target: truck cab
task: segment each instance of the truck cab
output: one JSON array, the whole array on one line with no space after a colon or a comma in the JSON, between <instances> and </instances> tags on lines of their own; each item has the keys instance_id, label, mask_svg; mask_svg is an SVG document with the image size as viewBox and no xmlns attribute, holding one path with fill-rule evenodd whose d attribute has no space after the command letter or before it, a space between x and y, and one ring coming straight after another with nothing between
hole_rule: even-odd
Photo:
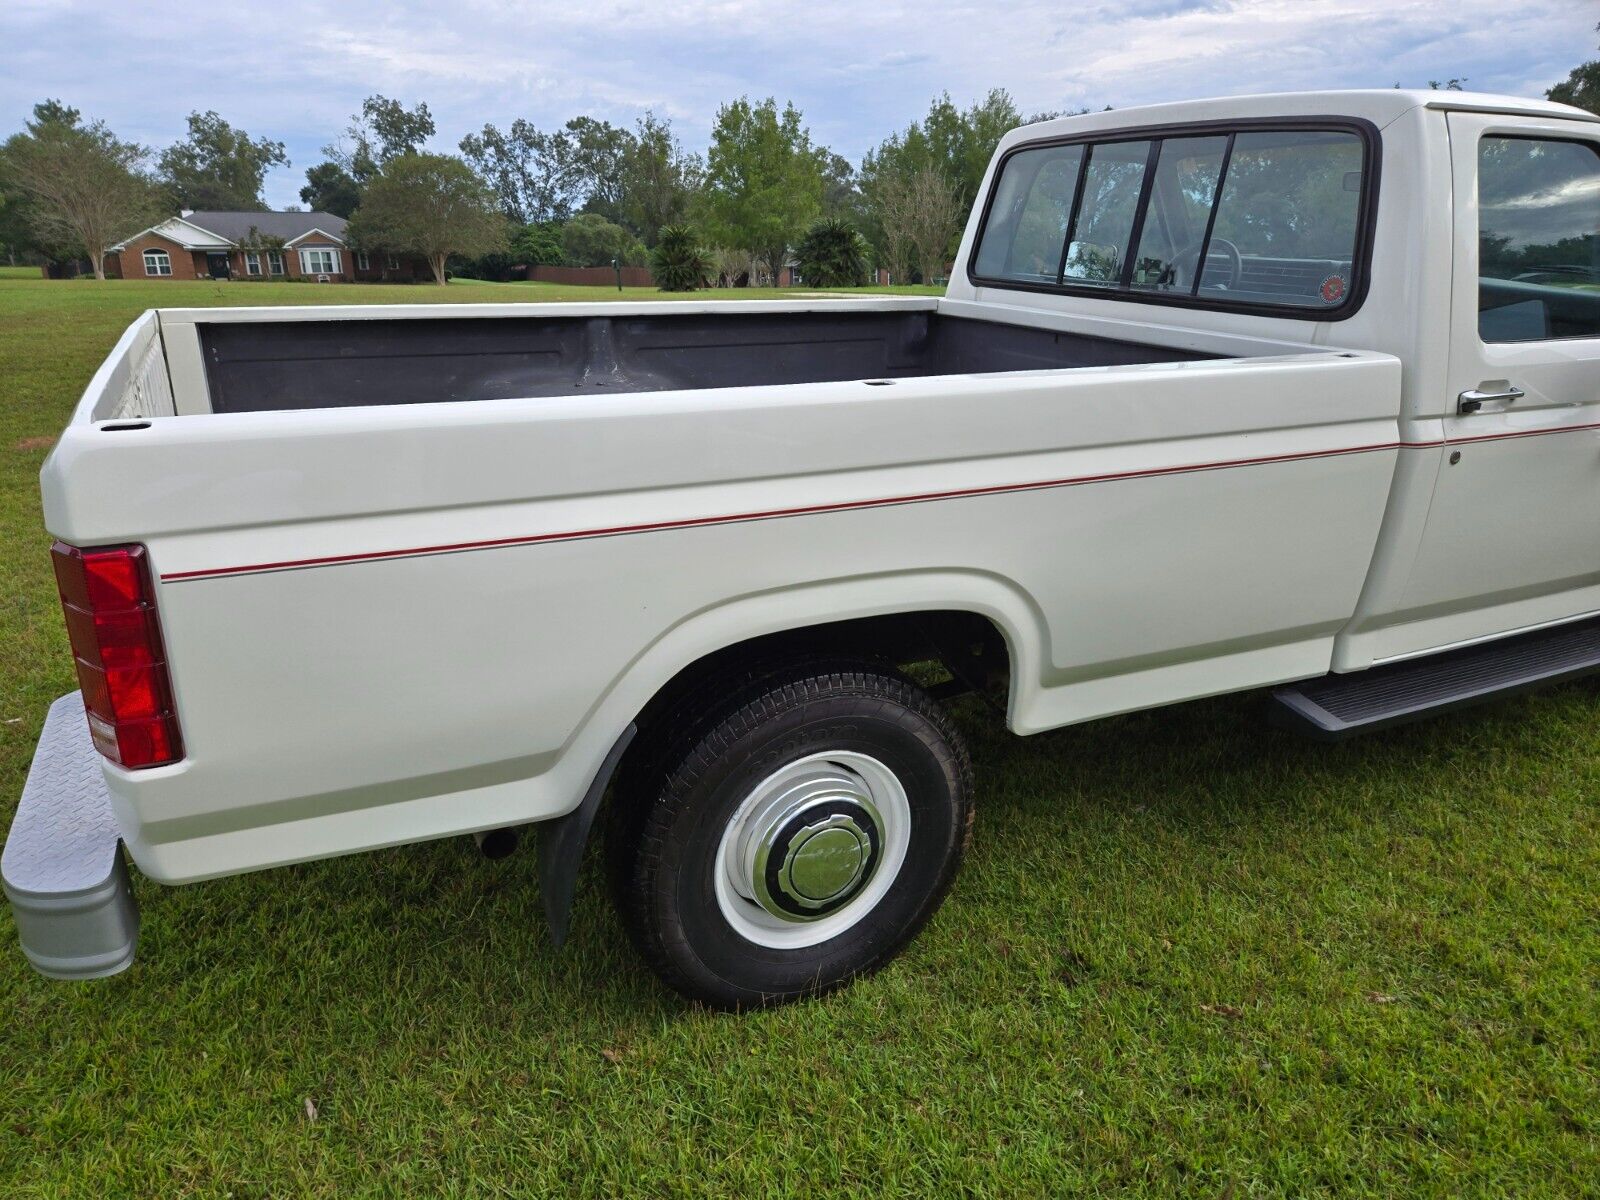
<instances>
[{"instance_id":1,"label":"truck cab","mask_svg":"<svg viewBox=\"0 0 1600 1200\"><path fill-rule=\"evenodd\" d=\"M1334 641L1331 669L1348 672L1600 611L1600 495L1593 486L1600 405L1600 262L1596 239L1600 118L1563 105L1472 93L1378 91L1245 98L1102 113L1014 131L1001 143L987 186L990 199L971 216L950 301L1087 311L1134 324L1174 315L1192 327L1382 352L1405 364L1393 440L1400 449L1383 529L1358 604ZM1092 214L1089 228L1066 237L1056 280L1003 269L981 243L995 204L1007 202L1005 176L1046 157L1065 175L1080 162ZM1100 245L1135 244L1114 283L1092 278ZM1296 177L1307 170L1326 174L1314 189ZM1133 199L1138 184L1150 188L1147 204Z\"/></svg>"}]
</instances>

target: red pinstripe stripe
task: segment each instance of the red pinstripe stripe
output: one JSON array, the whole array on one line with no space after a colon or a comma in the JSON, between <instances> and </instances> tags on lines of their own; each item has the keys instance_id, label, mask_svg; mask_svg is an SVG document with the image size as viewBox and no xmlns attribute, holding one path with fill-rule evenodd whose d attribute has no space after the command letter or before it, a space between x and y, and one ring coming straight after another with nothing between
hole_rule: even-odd
<instances>
[{"instance_id":1,"label":"red pinstripe stripe","mask_svg":"<svg viewBox=\"0 0 1600 1200\"><path fill-rule=\"evenodd\" d=\"M1600 428L1598 424L1563 429L1522 431L1446 441L1380 443L1320 451L1303 452L1007 484L729 514L378 551L374 551L165 573L160 576L162 583L263 572L606 537L756 521L1068 487L1107 482L1334 457L1398 449L1428 449L1447 445Z\"/></svg>"},{"instance_id":2,"label":"red pinstripe stripe","mask_svg":"<svg viewBox=\"0 0 1600 1200\"><path fill-rule=\"evenodd\" d=\"M1523 430L1447 439L1441 441L1424 443L1405 443L1405 448L1417 447L1421 448L1515 439L1529 437L1594 430L1600 430L1600 423L1589 423L1581 425L1567 426L1550 429Z\"/></svg>"}]
</instances>

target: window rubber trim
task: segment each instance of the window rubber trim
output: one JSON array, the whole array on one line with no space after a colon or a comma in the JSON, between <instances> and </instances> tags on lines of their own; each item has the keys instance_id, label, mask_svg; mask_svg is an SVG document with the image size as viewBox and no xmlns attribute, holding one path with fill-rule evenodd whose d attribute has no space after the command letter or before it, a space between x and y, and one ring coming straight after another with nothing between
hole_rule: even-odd
<instances>
[{"instance_id":1,"label":"window rubber trim","mask_svg":"<svg viewBox=\"0 0 1600 1200\"><path fill-rule=\"evenodd\" d=\"M1382 138L1376 125L1362 118L1329 115L1300 117L1236 119L1110 129L1023 142L1007 150L995 167L983 207L978 236L963 267L971 286L1178 308L1193 308L1316 322L1342 321L1354 315L1364 303L1369 290L1382 160ZM1345 299L1336 307L1320 308L1253 302L1232 302L1209 296L1145 292L1132 288L1095 288L1065 283L1038 283L980 275L974 270L1006 165L1015 154L1048 147L1084 144L1086 161L1094 145L1105 143L1247 133L1260 131L1355 133L1363 145L1362 186L1351 265L1352 280ZM1220 177L1212 209L1213 216L1221 199L1225 176ZM1074 217L1081 202L1081 184L1074 196ZM1136 220L1140 218L1149 196L1145 196Z\"/></svg>"}]
</instances>

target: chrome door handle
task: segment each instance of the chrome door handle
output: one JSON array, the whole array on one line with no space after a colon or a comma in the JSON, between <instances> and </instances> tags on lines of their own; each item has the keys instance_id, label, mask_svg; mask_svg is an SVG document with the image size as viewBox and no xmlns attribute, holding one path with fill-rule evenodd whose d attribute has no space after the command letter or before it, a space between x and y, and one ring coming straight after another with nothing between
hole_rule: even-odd
<instances>
[{"instance_id":1,"label":"chrome door handle","mask_svg":"<svg viewBox=\"0 0 1600 1200\"><path fill-rule=\"evenodd\" d=\"M1496 390L1487 390L1469 389L1459 394L1457 411L1461 414L1477 413L1485 403L1502 402L1509 404L1523 398L1526 394L1524 390L1506 382L1503 387Z\"/></svg>"}]
</instances>

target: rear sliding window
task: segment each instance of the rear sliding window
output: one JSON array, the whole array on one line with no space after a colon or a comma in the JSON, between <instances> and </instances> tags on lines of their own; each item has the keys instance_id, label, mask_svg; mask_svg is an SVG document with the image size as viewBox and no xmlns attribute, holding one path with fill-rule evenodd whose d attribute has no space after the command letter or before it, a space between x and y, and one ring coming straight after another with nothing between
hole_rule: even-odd
<instances>
[{"instance_id":1,"label":"rear sliding window","mask_svg":"<svg viewBox=\"0 0 1600 1200\"><path fill-rule=\"evenodd\" d=\"M1006 156L993 189L971 271L973 281L1129 299L1267 311L1318 318L1351 312L1362 294L1363 214L1370 203L1368 142L1355 130L1277 127L1024 147Z\"/></svg>"}]
</instances>

